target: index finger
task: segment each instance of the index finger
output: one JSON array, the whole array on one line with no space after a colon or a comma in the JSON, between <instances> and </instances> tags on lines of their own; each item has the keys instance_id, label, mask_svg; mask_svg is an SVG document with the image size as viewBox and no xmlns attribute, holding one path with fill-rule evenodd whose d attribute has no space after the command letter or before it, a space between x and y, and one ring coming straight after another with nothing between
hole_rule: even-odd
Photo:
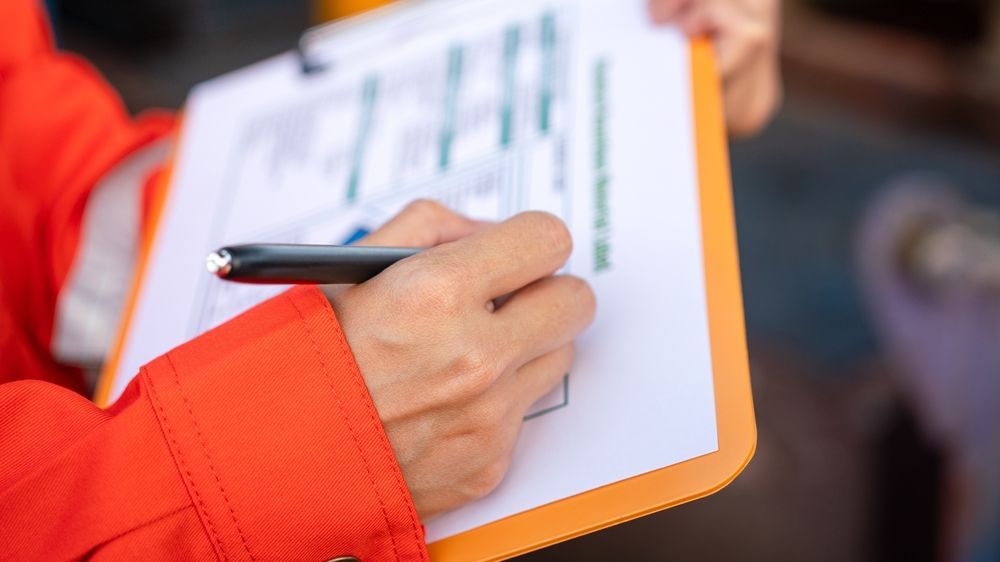
<instances>
[{"instance_id":1,"label":"index finger","mask_svg":"<svg viewBox=\"0 0 1000 562\"><path fill-rule=\"evenodd\" d=\"M426 259L440 260L453 264L456 270L463 273L465 284L484 302L506 295L535 281L553 274L565 264L572 250L572 239L566 225L555 216L544 212L530 211L515 216L493 227L474 234L455 242L434 248L425 252Z\"/></svg>"}]
</instances>

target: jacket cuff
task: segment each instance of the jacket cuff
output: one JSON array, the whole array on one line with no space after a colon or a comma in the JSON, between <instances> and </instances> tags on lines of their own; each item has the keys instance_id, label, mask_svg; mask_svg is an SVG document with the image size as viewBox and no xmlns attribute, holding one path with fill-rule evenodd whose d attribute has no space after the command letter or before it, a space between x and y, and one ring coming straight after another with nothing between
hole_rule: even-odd
<instances>
[{"instance_id":1,"label":"jacket cuff","mask_svg":"<svg viewBox=\"0 0 1000 562\"><path fill-rule=\"evenodd\" d=\"M142 370L153 407L180 473L219 559L327 559L351 555L363 560L427 560L423 531L386 435L334 313L324 296L316 287L298 287L279 296L152 362Z\"/></svg>"}]
</instances>

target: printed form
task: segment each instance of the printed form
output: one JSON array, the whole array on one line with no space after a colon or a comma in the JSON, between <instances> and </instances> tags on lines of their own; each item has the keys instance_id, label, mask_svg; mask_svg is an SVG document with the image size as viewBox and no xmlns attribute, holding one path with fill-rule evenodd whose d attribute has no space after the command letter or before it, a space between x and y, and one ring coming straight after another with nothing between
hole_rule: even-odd
<instances>
[{"instance_id":1,"label":"printed form","mask_svg":"<svg viewBox=\"0 0 1000 562\"><path fill-rule=\"evenodd\" d=\"M187 105L172 182L113 382L111 398L115 400L142 364L284 289L222 282L205 271L205 255L223 245L256 242L347 244L367 234L415 198L431 198L476 218L500 219L533 208L562 216L573 233L576 249L566 269L592 283L598 298L597 320L579 341L577 363L558 388L534 406L525 421L507 478L490 496L427 523L428 541L438 540L532 508L718 450L703 267L688 45L678 32L649 24L644 0L447 0L425 3L336 31L316 47L326 60L322 71L304 73L300 57L291 52L202 84L194 90Z\"/></svg>"}]
</instances>

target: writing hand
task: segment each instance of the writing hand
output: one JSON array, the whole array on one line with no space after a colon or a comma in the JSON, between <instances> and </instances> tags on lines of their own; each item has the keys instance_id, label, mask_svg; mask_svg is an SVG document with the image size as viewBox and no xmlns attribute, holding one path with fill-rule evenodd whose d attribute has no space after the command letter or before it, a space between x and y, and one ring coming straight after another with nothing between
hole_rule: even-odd
<instances>
[{"instance_id":1,"label":"writing hand","mask_svg":"<svg viewBox=\"0 0 1000 562\"><path fill-rule=\"evenodd\" d=\"M434 203L418 201L365 241L385 245L437 246L394 265L370 281L329 295L400 465L419 516L425 520L491 492L504 477L526 409L561 381L572 365L574 339L594 319L595 297L585 281L568 275L553 276L569 258L572 242L565 225L551 214L527 212L496 225L470 221ZM509 295L495 308L494 300Z\"/></svg>"}]
</instances>

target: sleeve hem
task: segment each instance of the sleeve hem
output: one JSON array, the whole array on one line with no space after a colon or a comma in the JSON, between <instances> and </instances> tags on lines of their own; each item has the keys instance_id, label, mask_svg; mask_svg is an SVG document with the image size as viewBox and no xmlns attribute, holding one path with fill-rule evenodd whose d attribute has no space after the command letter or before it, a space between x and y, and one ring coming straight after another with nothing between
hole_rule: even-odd
<instances>
[{"instance_id":1,"label":"sleeve hem","mask_svg":"<svg viewBox=\"0 0 1000 562\"><path fill-rule=\"evenodd\" d=\"M335 344L341 370L352 383L354 393L348 400L362 407L368 418L365 430L375 432L381 451L371 449L366 456L370 457L373 453L379 457L373 461L390 467L395 484L395 494L404 499L409 511L410 524L414 541L422 545L424 541L422 529L408 489L363 378L330 303L317 287L303 287L286 293L298 311L303 321L308 325L307 316L302 312L311 308L321 312L314 317L313 323L329 323L335 334ZM333 387L333 380L330 373L327 369L325 373Z\"/></svg>"},{"instance_id":2,"label":"sleeve hem","mask_svg":"<svg viewBox=\"0 0 1000 562\"><path fill-rule=\"evenodd\" d=\"M222 561L228 558L226 551L206 504L204 494L200 492L200 486L194 477L190 468L190 462L185 460L185 452L178 442L178 438L168 419L166 410L158 395L157 387L144 367L140 373L148 385L150 401L156 414L159 423L172 454L179 473L191 497L191 504L195 509L203 525L210 542L217 555ZM194 418L194 414L188 409L190 422L197 429L197 423ZM210 467L214 468L206 450L204 453ZM242 537L242 532L239 528L233 513L233 522ZM228 503L225 492L218 483L224 499ZM174 372L175 378L178 373Z\"/></svg>"},{"instance_id":3,"label":"sleeve hem","mask_svg":"<svg viewBox=\"0 0 1000 562\"><path fill-rule=\"evenodd\" d=\"M221 559L262 559L309 553L319 558L352 555L361 559L428 560L422 529L398 465L360 373L329 303L316 287L299 287L263 304L158 359L144 369L154 408L205 531Z\"/></svg>"}]
</instances>

